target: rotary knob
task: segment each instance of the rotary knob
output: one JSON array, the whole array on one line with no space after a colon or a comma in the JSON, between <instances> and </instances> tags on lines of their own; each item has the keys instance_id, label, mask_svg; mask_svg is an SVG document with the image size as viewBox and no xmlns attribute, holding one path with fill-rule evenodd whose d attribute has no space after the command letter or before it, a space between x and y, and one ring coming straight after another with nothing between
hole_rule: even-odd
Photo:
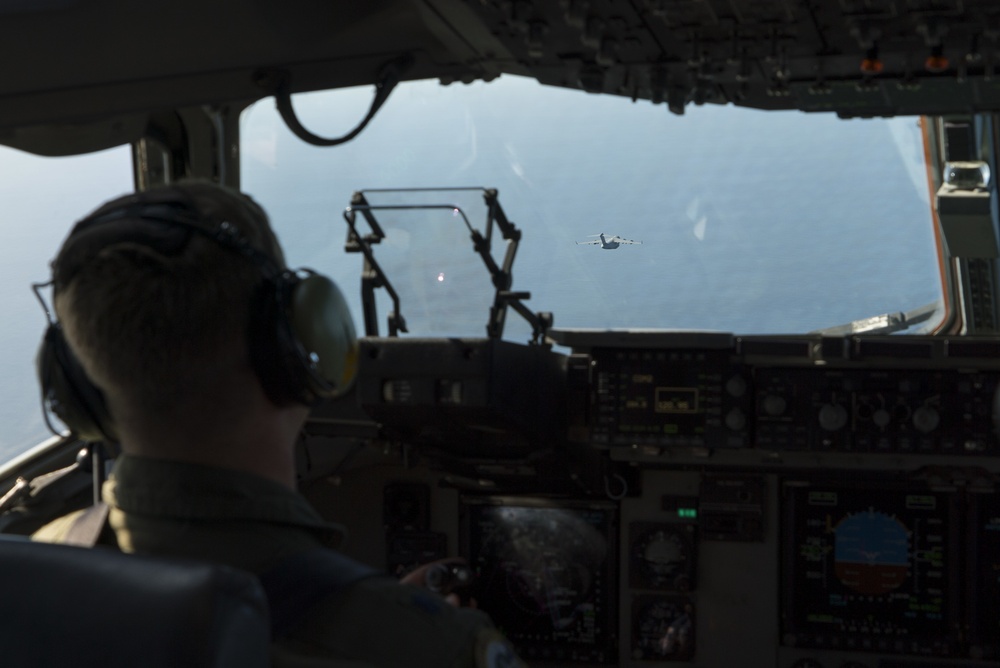
<instances>
[{"instance_id":1,"label":"rotary knob","mask_svg":"<svg viewBox=\"0 0 1000 668\"><path fill-rule=\"evenodd\" d=\"M726 392L732 397L739 398L745 395L747 388L747 382L741 375L734 375L726 383L725 388Z\"/></svg>"},{"instance_id":2,"label":"rotary knob","mask_svg":"<svg viewBox=\"0 0 1000 668\"><path fill-rule=\"evenodd\" d=\"M728 428L733 431L742 431L746 426L746 417L742 410L738 408L733 408L725 415L725 423Z\"/></svg>"},{"instance_id":3,"label":"rotary knob","mask_svg":"<svg viewBox=\"0 0 1000 668\"><path fill-rule=\"evenodd\" d=\"M785 411L787 407L787 402L783 397L776 395L768 395L763 398L762 406L764 411L768 416L775 417L781 416Z\"/></svg>"},{"instance_id":4,"label":"rotary knob","mask_svg":"<svg viewBox=\"0 0 1000 668\"><path fill-rule=\"evenodd\" d=\"M912 417L913 424L917 431L924 434L930 433L936 429L940 422L940 413L933 407L924 405L914 410Z\"/></svg>"},{"instance_id":5,"label":"rotary knob","mask_svg":"<svg viewBox=\"0 0 1000 668\"><path fill-rule=\"evenodd\" d=\"M848 414L846 409L840 404L825 404L820 410L818 415L820 427L827 431L836 431L845 427L848 421Z\"/></svg>"}]
</instances>

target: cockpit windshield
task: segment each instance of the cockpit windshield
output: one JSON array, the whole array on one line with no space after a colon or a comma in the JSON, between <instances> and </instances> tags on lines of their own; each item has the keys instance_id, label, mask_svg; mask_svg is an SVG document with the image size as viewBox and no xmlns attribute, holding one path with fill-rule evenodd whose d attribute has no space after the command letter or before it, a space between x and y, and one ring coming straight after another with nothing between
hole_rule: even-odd
<instances>
[{"instance_id":1,"label":"cockpit windshield","mask_svg":"<svg viewBox=\"0 0 1000 668\"><path fill-rule=\"evenodd\" d=\"M844 120L834 116L715 107L691 107L685 117L672 116L661 106L544 87L531 80L507 77L491 83L449 87L426 81L401 85L368 128L353 142L331 149L309 147L286 130L272 103L264 100L245 112L242 128L242 184L269 210L292 262L311 265L339 280L352 302L358 324L362 323L359 284L361 257L342 254L347 230L342 215L356 189L468 187L496 188L505 213L523 233L513 270L512 290L530 292L529 309L552 312L557 328L651 328L721 330L742 333L806 333L886 313L903 313L940 302L942 293L919 118ZM401 289L401 309L414 335L484 335L493 293L489 274L476 256L468 233L446 209L386 213L386 241L374 251L392 284ZM320 134L341 135L362 116L372 96L368 88L296 96L296 110L306 126ZM531 330L518 317L509 317L505 338L526 340ZM379 301L379 334L385 334L389 302ZM427 196L396 195L392 203L429 203Z\"/></svg>"},{"instance_id":2,"label":"cockpit windshield","mask_svg":"<svg viewBox=\"0 0 1000 668\"><path fill-rule=\"evenodd\" d=\"M49 264L73 224L106 200L133 189L131 157L127 146L101 152L69 157L43 157L4 147L0 151L0 205L6 226L4 240L0 247L0 276L6 288L0 292L0 309L4 314L0 324L0 425L0 463L29 449L51 435L44 423L35 365L35 356L47 325L46 316L31 289L32 283L49 281Z\"/></svg>"},{"instance_id":3,"label":"cockpit windshield","mask_svg":"<svg viewBox=\"0 0 1000 668\"><path fill-rule=\"evenodd\" d=\"M532 312L552 312L556 328L650 328L720 330L741 333L805 333L883 314L906 312L941 303L942 291L929 198L920 120L912 117L845 121L832 116L703 105L680 118L653 104L542 86L532 80L506 76L494 82L444 87L435 82L402 83L369 126L353 141L335 148L310 147L289 133L269 98L249 107L241 121L241 185L269 211L292 266L310 266L331 276L344 288L361 332L364 320L360 292L362 254L344 254L347 227L343 214L355 191L369 189L482 187L496 189L501 207L521 233L510 290L531 293L525 304ZM7 284L23 288L4 291L2 407L6 416L0 460L6 460L45 438L32 360L45 322L28 286L47 277L47 263L74 221L102 201L131 188L131 167L126 147L100 154L56 160L3 151L6 215L13 220L0 264ZM450 207L384 216L386 239L375 251L399 297L409 335L485 336L495 289L487 268ZM372 90L359 88L295 96L295 108L306 127L319 134L339 135L354 127L370 105ZM373 199L390 204L434 203L458 206L479 227L484 217L481 190L464 195L378 195ZM527 342L533 330L521 317L509 312L503 338ZM392 303L378 290L377 326L384 336ZM504 240L495 237L492 256L503 258Z\"/></svg>"}]
</instances>

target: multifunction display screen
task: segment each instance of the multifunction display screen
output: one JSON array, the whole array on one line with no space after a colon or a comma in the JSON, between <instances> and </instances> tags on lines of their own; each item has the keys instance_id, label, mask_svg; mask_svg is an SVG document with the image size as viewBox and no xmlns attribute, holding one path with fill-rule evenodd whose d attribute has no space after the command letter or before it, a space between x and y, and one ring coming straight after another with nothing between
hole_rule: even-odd
<instances>
[{"instance_id":1,"label":"multifunction display screen","mask_svg":"<svg viewBox=\"0 0 1000 668\"><path fill-rule=\"evenodd\" d=\"M797 646L939 656L955 654L959 639L959 586L953 579L959 569L957 548L960 522L953 493L875 486L791 486L785 488L787 544L783 569L783 627L785 643Z\"/></svg>"},{"instance_id":2,"label":"multifunction display screen","mask_svg":"<svg viewBox=\"0 0 1000 668\"><path fill-rule=\"evenodd\" d=\"M616 661L616 571L616 509L610 504L545 505L542 501L492 498L467 500L463 502L465 555L476 574L474 597L516 647L525 660L606 663Z\"/></svg>"},{"instance_id":3,"label":"multifunction display screen","mask_svg":"<svg viewBox=\"0 0 1000 668\"><path fill-rule=\"evenodd\" d=\"M995 659L1000 657L1000 494L971 494L969 516L973 532L969 545L970 571L973 575L969 580L974 588L970 593L972 619L970 625L970 640L974 653L984 658Z\"/></svg>"}]
</instances>

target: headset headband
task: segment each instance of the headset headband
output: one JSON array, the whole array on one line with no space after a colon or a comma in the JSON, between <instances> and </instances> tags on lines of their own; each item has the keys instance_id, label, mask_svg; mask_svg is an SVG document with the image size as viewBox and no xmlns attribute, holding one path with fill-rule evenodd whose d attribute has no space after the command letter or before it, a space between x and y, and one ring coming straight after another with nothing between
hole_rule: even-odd
<instances>
[{"instance_id":1,"label":"headset headband","mask_svg":"<svg viewBox=\"0 0 1000 668\"><path fill-rule=\"evenodd\" d=\"M53 281L56 287L65 287L85 264L91 261L101 249L120 243L134 243L151 248L165 256L175 256L184 251L194 234L206 238L225 248L244 256L260 268L264 278L272 280L283 273L274 260L256 247L231 223L224 221L208 228L186 203L138 203L96 214L76 223L53 266Z\"/></svg>"}]
</instances>

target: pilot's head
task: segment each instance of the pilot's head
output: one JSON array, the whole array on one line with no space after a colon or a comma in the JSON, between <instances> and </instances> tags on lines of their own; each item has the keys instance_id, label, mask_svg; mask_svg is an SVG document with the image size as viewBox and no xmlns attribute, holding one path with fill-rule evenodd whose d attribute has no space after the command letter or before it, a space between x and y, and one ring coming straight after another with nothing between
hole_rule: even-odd
<instances>
[{"instance_id":1,"label":"pilot's head","mask_svg":"<svg viewBox=\"0 0 1000 668\"><path fill-rule=\"evenodd\" d=\"M75 226L53 263L55 307L68 343L90 378L115 403L127 403L129 410L169 411L214 388L230 373L249 366L249 325L252 305L264 277L261 267L251 257L214 241L211 237L223 224L235 227L234 234L279 269L284 269L284 256L261 208L245 195L200 181L127 196L108 202ZM208 235L191 229L199 225Z\"/></svg>"},{"instance_id":2,"label":"pilot's head","mask_svg":"<svg viewBox=\"0 0 1000 668\"><path fill-rule=\"evenodd\" d=\"M357 343L350 312L342 295L332 281L310 270L289 271L275 236L262 209L246 195L208 183L191 182L126 196L109 202L76 225L53 263L55 309L60 323L49 328L39 358L43 390L50 405L83 438L122 441L130 434L137 441L177 443L177 434L199 437L214 430L230 436L243 421L256 419L260 429L271 416L282 422L282 433L294 433L307 413L307 407L322 398L335 396L349 389L356 367Z\"/></svg>"}]
</instances>

